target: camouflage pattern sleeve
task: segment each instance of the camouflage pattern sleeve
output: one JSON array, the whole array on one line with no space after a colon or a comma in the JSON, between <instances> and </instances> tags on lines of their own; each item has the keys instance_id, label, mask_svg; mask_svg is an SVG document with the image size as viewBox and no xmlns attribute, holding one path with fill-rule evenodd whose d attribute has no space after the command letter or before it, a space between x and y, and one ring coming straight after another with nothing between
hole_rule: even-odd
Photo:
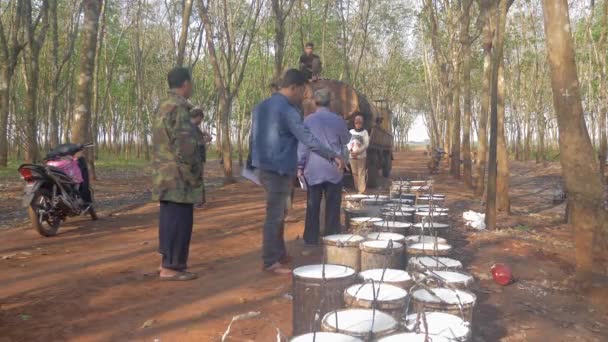
<instances>
[{"instance_id":1,"label":"camouflage pattern sleeve","mask_svg":"<svg viewBox=\"0 0 608 342\"><path fill-rule=\"evenodd\" d=\"M152 198L156 201L168 201L178 203L196 203L202 196L202 168L200 156L198 152L198 138L190 121L189 109L190 103L173 93L168 99L161 103L153 120L153 141L154 153Z\"/></svg>"}]
</instances>

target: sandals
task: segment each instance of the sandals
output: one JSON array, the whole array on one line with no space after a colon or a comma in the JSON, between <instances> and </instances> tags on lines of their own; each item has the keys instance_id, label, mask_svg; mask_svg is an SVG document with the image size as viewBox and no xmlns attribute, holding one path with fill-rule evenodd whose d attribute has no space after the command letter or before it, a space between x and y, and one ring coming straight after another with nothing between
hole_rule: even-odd
<instances>
[{"instance_id":1,"label":"sandals","mask_svg":"<svg viewBox=\"0 0 608 342\"><path fill-rule=\"evenodd\" d=\"M179 272L171 276L159 276L159 280L164 281L188 281L193 280L198 278L198 275L194 273L188 272Z\"/></svg>"},{"instance_id":2,"label":"sandals","mask_svg":"<svg viewBox=\"0 0 608 342\"><path fill-rule=\"evenodd\" d=\"M276 275L290 275L293 271L289 268L284 267L280 262L276 262L276 263L268 267L264 268L264 271Z\"/></svg>"}]
</instances>

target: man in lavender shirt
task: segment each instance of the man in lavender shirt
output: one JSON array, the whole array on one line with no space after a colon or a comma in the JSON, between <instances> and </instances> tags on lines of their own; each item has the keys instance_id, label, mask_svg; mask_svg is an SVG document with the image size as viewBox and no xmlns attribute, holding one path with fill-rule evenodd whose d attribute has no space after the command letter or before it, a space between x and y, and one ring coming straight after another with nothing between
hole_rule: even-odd
<instances>
[{"instance_id":1,"label":"man in lavender shirt","mask_svg":"<svg viewBox=\"0 0 608 342\"><path fill-rule=\"evenodd\" d=\"M320 226L320 207L323 194L326 198L325 219L326 235L339 234L341 229L340 220L341 196L343 181L343 170L338 170L331 161L319 155L306 146L300 143L298 147L298 176L305 178L307 185L307 204L304 237L305 245L315 245L319 244ZM343 148L349 141L351 137L346 124L342 117L328 109L330 102L330 92L326 87L314 91L314 99L317 106L317 110L304 119L304 123L318 140L337 154L343 154Z\"/></svg>"}]
</instances>

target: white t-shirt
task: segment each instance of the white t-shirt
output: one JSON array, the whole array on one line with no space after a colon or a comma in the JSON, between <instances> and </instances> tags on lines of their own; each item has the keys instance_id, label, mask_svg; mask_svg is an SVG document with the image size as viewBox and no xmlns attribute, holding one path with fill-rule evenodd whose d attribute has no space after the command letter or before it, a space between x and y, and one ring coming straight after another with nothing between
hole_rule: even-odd
<instances>
[{"instance_id":1,"label":"white t-shirt","mask_svg":"<svg viewBox=\"0 0 608 342\"><path fill-rule=\"evenodd\" d=\"M351 139L347 146L350 154L350 159L364 159L367 155L366 151L369 146L369 135L366 129L361 131L362 132L358 132L354 129L350 130L351 135ZM353 154L357 154L354 157Z\"/></svg>"}]
</instances>

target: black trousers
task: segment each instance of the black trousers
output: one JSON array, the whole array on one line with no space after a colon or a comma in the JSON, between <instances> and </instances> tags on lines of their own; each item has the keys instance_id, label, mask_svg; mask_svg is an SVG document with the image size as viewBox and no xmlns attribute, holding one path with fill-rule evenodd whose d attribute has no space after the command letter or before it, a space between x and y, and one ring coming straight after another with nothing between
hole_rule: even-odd
<instances>
[{"instance_id":1,"label":"black trousers","mask_svg":"<svg viewBox=\"0 0 608 342\"><path fill-rule=\"evenodd\" d=\"M159 226L159 252L162 256L162 267L178 271L182 271L186 269L193 226L193 204L188 204L160 201Z\"/></svg>"},{"instance_id":2,"label":"black trousers","mask_svg":"<svg viewBox=\"0 0 608 342\"><path fill-rule=\"evenodd\" d=\"M262 257L265 268L271 266L287 254L284 238L284 219L286 210L287 200L289 196L291 177L272 172L262 170L260 174L260 178L266 193L266 216L263 231L263 244Z\"/></svg>"},{"instance_id":3,"label":"black trousers","mask_svg":"<svg viewBox=\"0 0 608 342\"><path fill-rule=\"evenodd\" d=\"M320 207L323 194L326 196L325 221L325 235L339 234L341 232L340 217L341 195L343 184L341 180L337 185L330 182L326 182L316 185L308 186L306 216L304 236L305 242L309 244L318 244L320 235Z\"/></svg>"}]
</instances>

